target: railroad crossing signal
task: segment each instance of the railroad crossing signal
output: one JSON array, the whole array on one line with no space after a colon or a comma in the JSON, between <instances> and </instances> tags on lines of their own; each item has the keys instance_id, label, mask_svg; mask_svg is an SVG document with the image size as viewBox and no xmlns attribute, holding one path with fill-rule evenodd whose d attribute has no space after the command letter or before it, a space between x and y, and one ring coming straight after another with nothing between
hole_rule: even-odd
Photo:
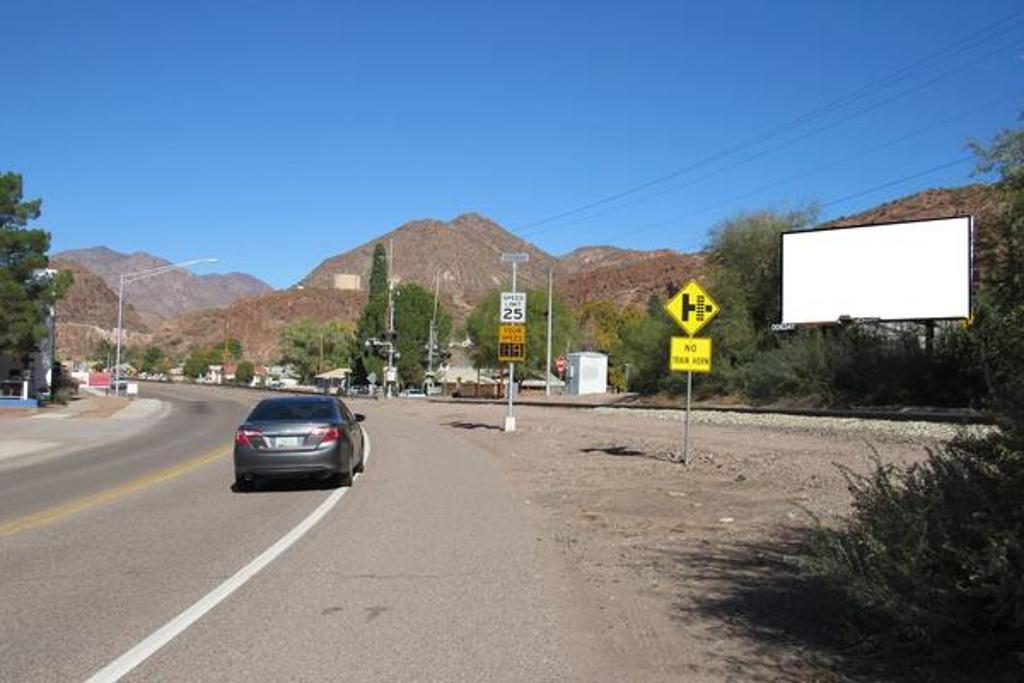
<instances>
[{"instance_id":1,"label":"railroad crossing signal","mask_svg":"<svg viewBox=\"0 0 1024 683\"><path fill-rule=\"evenodd\" d=\"M693 336L717 315L720 309L718 305L702 287L695 280L691 280L668 301L664 307L669 316L689 335Z\"/></svg>"}]
</instances>

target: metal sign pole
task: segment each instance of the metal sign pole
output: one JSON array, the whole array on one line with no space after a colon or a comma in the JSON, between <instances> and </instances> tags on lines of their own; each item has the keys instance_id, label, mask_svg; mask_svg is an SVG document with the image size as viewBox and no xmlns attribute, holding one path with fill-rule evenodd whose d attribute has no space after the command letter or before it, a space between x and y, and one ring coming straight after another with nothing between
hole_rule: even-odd
<instances>
[{"instance_id":1,"label":"metal sign pole","mask_svg":"<svg viewBox=\"0 0 1024 683\"><path fill-rule=\"evenodd\" d=\"M505 423L505 431L515 431L515 416L513 402L514 370L514 363L510 361L508 373L508 385L507 389L508 397L508 405ZM517 261L512 261L512 292L516 294L517 266Z\"/></svg>"},{"instance_id":2,"label":"metal sign pole","mask_svg":"<svg viewBox=\"0 0 1024 683\"><path fill-rule=\"evenodd\" d=\"M687 390L684 423L684 446L682 460L683 465L688 463L688 436L690 416L691 404L692 376L692 371L687 373Z\"/></svg>"}]
</instances>

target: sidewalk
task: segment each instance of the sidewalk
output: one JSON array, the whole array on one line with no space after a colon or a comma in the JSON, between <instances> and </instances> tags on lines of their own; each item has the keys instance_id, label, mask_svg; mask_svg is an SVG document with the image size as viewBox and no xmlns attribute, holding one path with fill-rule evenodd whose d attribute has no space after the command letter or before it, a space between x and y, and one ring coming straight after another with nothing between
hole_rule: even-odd
<instances>
[{"instance_id":1,"label":"sidewalk","mask_svg":"<svg viewBox=\"0 0 1024 683\"><path fill-rule=\"evenodd\" d=\"M51 406L29 413L0 414L0 470L17 465L14 461L28 455L63 455L126 438L169 413L171 407L163 401L147 398L132 400L113 397L86 397L64 406Z\"/></svg>"}]
</instances>

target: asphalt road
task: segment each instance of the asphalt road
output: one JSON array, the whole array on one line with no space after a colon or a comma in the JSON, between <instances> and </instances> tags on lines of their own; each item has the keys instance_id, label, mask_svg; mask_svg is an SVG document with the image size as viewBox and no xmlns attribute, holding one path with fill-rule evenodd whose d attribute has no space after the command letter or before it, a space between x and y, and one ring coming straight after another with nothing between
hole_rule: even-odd
<instances>
[{"instance_id":1,"label":"asphalt road","mask_svg":"<svg viewBox=\"0 0 1024 683\"><path fill-rule=\"evenodd\" d=\"M357 403L373 448L367 471L309 531L229 596L129 672L123 680L348 680L525 681L613 679L595 633L579 605L580 589L556 552L533 525L526 501L519 499L489 456L432 420L406 418L401 401ZM0 474L0 527L20 518L36 519L34 525L0 536L0 680L86 680L208 595L303 521L335 492L302 486L277 486L249 494L233 494L230 457L215 454L229 443L234 426L258 397L245 392L183 387L146 387L149 393L173 404L170 415L151 429L111 446L52 459Z\"/></svg>"}]
</instances>

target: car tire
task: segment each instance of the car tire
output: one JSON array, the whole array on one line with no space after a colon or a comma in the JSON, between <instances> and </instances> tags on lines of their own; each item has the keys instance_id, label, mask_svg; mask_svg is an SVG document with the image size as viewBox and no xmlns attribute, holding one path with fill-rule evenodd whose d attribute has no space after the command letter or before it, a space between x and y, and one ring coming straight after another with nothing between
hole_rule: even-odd
<instances>
[{"instance_id":1,"label":"car tire","mask_svg":"<svg viewBox=\"0 0 1024 683\"><path fill-rule=\"evenodd\" d=\"M361 449L360 458L358 464L354 466L353 471L355 473L363 473L365 469L365 455Z\"/></svg>"},{"instance_id":2,"label":"car tire","mask_svg":"<svg viewBox=\"0 0 1024 683\"><path fill-rule=\"evenodd\" d=\"M254 480L250 478L246 478L236 474L234 487L234 491L238 493L247 493L252 491L254 487Z\"/></svg>"},{"instance_id":3,"label":"car tire","mask_svg":"<svg viewBox=\"0 0 1024 683\"><path fill-rule=\"evenodd\" d=\"M347 471L343 472L338 475L339 486L344 487L348 487L353 484L354 476L354 472L351 466Z\"/></svg>"}]
</instances>

